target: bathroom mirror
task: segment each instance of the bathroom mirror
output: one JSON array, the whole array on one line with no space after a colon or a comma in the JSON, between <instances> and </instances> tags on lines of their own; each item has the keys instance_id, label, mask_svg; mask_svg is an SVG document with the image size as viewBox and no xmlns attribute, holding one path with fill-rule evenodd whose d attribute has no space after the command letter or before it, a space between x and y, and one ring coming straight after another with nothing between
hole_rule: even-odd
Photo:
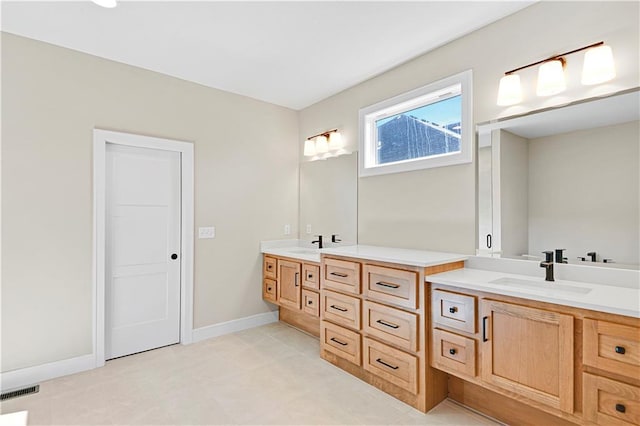
<instances>
[{"instance_id":1,"label":"bathroom mirror","mask_svg":"<svg viewBox=\"0 0 640 426\"><path fill-rule=\"evenodd\" d=\"M640 131L640 98L638 88L606 97L592 99L477 125L478 191L477 217L478 221L478 255L540 260L545 250L565 249L561 256L570 264L638 269L640 261Z\"/></svg>"},{"instance_id":2,"label":"bathroom mirror","mask_svg":"<svg viewBox=\"0 0 640 426\"><path fill-rule=\"evenodd\" d=\"M300 163L300 228L299 233L300 239L309 241L314 240L317 235L323 235L325 243L331 243L331 235L336 233L341 241L339 245L353 244L357 243L357 152L337 157L332 157L325 160Z\"/></svg>"}]
</instances>

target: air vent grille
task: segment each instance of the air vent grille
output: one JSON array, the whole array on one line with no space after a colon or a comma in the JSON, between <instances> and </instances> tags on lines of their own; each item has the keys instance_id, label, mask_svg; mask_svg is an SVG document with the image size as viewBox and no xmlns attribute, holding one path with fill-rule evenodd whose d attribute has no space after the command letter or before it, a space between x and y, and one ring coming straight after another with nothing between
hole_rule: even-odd
<instances>
[{"instance_id":1,"label":"air vent grille","mask_svg":"<svg viewBox=\"0 0 640 426\"><path fill-rule=\"evenodd\" d=\"M39 384L30 386L5 392L0 395L0 399L1 401L26 395L39 392Z\"/></svg>"}]
</instances>

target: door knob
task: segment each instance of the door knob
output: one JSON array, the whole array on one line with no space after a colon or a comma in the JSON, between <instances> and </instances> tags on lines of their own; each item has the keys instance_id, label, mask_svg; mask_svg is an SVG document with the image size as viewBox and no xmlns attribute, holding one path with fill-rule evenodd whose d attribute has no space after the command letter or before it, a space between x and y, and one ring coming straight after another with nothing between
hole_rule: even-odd
<instances>
[{"instance_id":1,"label":"door knob","mask_svg":"<svg viewBox=\"0 0 640 426\"><path fill-rule=\"evenodd\" d=\"M179 256L175 253L173 253L172 255L171 253L171 258L172 260L176 260L178 257Z\"/></svg>"}]
</instances>

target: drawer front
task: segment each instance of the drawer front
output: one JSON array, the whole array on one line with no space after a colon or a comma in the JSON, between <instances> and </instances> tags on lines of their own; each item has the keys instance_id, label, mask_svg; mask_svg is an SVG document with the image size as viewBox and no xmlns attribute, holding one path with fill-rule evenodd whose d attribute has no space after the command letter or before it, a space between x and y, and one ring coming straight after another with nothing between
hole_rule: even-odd
<instances>
[{"instance_id":1,"label":"drawer front","mask_svg":"<svg viewBox=\"0 0 640 426\"><path fill-rule=\"evenodd\" d=\"M371 339L363 337L363 365L364 369L414 394L418 393L418 358L412 355Z\"/></svg>"},{"instance_id":2,"label":"drawer front","mask_svg":"<svg viewBox=\"0 0 640 426\"><path fill-rule=\"evenodd\" d=\"M640 377L640 329L635 327L612 323L604 321L589 319L585 319L583 338L584 364L614 373L636 378Z\"/></svg>"},{"instance_id":3,"label":"drawer front","mask_svg":"<svg viewBox=\"0 0 640 426\"><path fill-rule=\"evenodd\" d=\"M461 336L439 329L434 329L432 336L432 355L432 366L439 369L465 376L472 377L476 377L476 340Z\"/></svg>"},{"instance_id":4,"label":"drawer front","mask_svg":"<svg viewBox=\"0 0 640 426\"><path fill-rule=\"evenodd\" d=\"M369 301L363 301L363 330L367 333L379 339L386 341L406 350L413 351L418 351L418 315Z\"/></svg>"},{"instance_id":5,"label":"drawer front","mask_svg":"<svg viewBox=\"0 0 640 426\"><path fill-rule=\"evenodd\" d=\"M319 294L315 292L304 289L302 289L302 310L306 313L318 317L320 316L320 303Z\"/></svg>"},{"instance_id":6,"label":"drawer front","mask_svg":"<svg viewBox=\"0 0 640 426\"><path fill-rule=\"evenodd\" d=\"M267 256L265 256L263 260L263 278L277 279L277 263L275 258Z\"/></svg>"},{"instance_id":7,"label":"drawer front","mask_svg":"<svg viewBox=\"0 0 640 426\"><path fill-rule=\"evenodd\" d=\"M323 318L342 325L358 330L360 329L361 309L361 303L360 299L327 290L323 291L321 307L323 314Z\"/></svg>"},{"instance_id":8,"label":"drawer front","mask_svg":"<svg viewBox=\"0 0 640 426\"><path fill-rule=\"evenodd\" d=\"M454 293L436 289L432 293L432 322L438 324L458 330L474 334L476 331L476 316L477 304L476 297L472 296Z\"/></svg>"},{"instance_id":9,"label":"drawer front","mask_svg":"<svg viewBox=\"0 0 640 426\"><path fill-rule=\"evenodd\" d=\"M323 267L323 287L325 288L334 289L342 292L354 294L360 294L361 290L360 279L360 264L356 262L346 261L328 258L323 260L322 269Z\"/></svg>"},{"instance_id":10,"label":"drawer front","mask_svg":"<svg viewBox=\"0 0 640 426\"><path fill-rule=\"evenodd\" d=\"M320 286L320 267L317 265L303 264L303 287L311 288L314 289L319 290Z\"/></svg>"},{"instance_id":11,"label":"drawer front","mask_svg":"<svg viewBox=\"0 0 640 426\"><path fill-rule=\"evenodd\" d=\"M365 292L366 297L374 300L412 309L417 309L418 305L417 288L418 273L411 271L407 271L390 268L371 265L364 265Z\"/></svg>"},{"instance_id":12,"label":"drawer front","mask_svg":"<svg viewBox=\"0 0 640 426\"><path fill-rule=\"evenodd\" d=\"M586 419L601 425L640 425L640 388L595 375L584 373L583 375L584 415Z\"/></svg>"},{"instance_id":13,"label":"drawer front","mask_svg":"<svg viewBox=\"0 0 640 426\"><path fill-rule=\"evenodd\" d=\"M324 350L332 353L357 365L361 365L361 339L360 334L325 321L321 321L321 346Z\"/></svg>"},{"instance_id":14,"label":"drawer front","mask_svg":"<svg viewBox=\"0 0 640 426\"><path fill-rule=\"evenodd\" d=\"M267 300L274 303L277 301L277 284L276 280L265 278L263 281L263 299Z\"/></svg>"}]
</instances>

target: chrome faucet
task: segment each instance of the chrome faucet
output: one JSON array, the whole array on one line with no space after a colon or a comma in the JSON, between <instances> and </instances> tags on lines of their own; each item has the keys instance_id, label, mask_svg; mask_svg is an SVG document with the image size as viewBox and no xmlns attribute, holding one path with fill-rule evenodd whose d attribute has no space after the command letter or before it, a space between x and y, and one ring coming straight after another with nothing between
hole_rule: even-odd
<instances>
[{"instance_id":1,"label":"chrome faucet","mask_svg":"<svg viewBox=\"0 0 640 426\"><path fill-rule=\"evenodd\" d=\"M318 243L318 248L321 249L323 248L323 237L322 235L318 235L317 237L318 239L314 241L310 242L313 244Z\"/></svg>"},{"instance_id":2,"label":"chrome faucet","mask_svg":"<svg viewBox=\"0 0 640 426\"><path fill-rule=\"evenodd\" d=\"M540 267L545 268L545 280L554 282L554 264L553 260L554 252L552 251L544 251L543 254L545 254L545 261L540 263Z\"/></svg>"}]
</instances>

